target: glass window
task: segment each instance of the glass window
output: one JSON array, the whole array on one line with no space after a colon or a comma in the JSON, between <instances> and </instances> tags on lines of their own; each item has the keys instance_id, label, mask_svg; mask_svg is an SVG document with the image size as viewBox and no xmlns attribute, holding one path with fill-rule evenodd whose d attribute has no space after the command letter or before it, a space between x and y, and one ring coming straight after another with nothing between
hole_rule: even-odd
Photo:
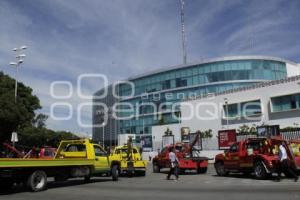
<instances>
[{"instance_id":1,"label":"glass window","mask_svg":"<svg viewBox=\"0 0 300 200\"><path fill-rule=\"evenodd\" d=\"M210 66L205 66L204 71L204 73L210 73L211 71Z\"/></svg>"},{"instance_id":2,"label":"glass window","mask_svg":"<svg viewBox=\"0 0 300 200\"><path fill-rule=\"evenodd\" d=\"M99 157L103 156L107 156L107 154L100 146L94 145L95 156Z\"/></svg>"},{"instance_id":3,"label":"glass window","mask_svg":"<svg viewBox=\"0 0 300 200\"><path fill-rule=\"evenodd\" d=\"M187 74L186 72L186 76L192 76L193 74L193 70L194 69L190 68L186 70Z\"/></svg>"},{"instance_id":4,"label":"glass window","mask_svg":"<svg viewBox=\"0 0 300 200\"><path fill-rule=\"evenodd\" d=\"M195 85L200 84L199 77L197 76L193 76L193 85Z\"/></svg>"},{"instance_id":5,"label":"glass window","mask_svg":"<svg viewBox=\"0 0 300 200\"><path fill-rule=\"evenodd\" d=\"M193 69L193 73L194 77L196 75L198 75L198 68L194 67Z\"/></svg>"},{"instance_id":6,"label":"glass window","mask_svg":"<svg viewBox=\"0 0 300 200\"><path fill-rule=\"evenodd\" d=\"M225 67L224 68L224 63L219 63L218 66L218 71L224 71Z\"/></svg>"},{"instance_id":7,"label":"glass window","mask_svg":"<svg viewBox=\"0 0 300 200\"><path fill-rule=\"evenodd\" d=\"M238 150L238 143L234 143L236 144L233 144L230 148L229 152L232 153L238 152L239 148Z\"/></svg>"},{"instance_id":8,"label":"glass window","mask_svg":"<svg viewBox=\"0 0 300 200\"><path fill-rule=\"evenodd\" d=\"M199 74L204 74L204 68L205 67L201 66L199 68Z\"/></svg>"},{"instance_id":9,"label":"glass window","mask_svg":"<svg viewBox=\"0 0 300 200\"><path fill-rule=\"evenodd\" d=\"M287 111L295 109L300 109L300 94L292 94L294 95L289 95L277 97L271 98L272 106L272 111L274 112L283 111Z\"/></svg>"}]
</instances>

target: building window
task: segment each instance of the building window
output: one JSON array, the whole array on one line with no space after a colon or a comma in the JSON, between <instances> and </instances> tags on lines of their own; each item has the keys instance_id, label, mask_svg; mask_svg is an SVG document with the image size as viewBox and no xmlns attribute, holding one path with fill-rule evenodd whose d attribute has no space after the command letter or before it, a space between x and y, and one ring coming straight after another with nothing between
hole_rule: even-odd
<instances>
[{"instance_id":1,"label":"building window","mask_svg":"<svg viewBox=\"0 0 300 200\"><path fill-rule=\"evenodd\" d=\"M261 103L260 100L254 100L256 101L251 101L238 103L225 105L224 104L223 109L225 114L225 118L231 118L235 119L249 117L257 115L261 115L262 111L261 107ZM228 109L228 114L227 112Z\"/></svg>"},{"instance_id":2,"label":"building window","mask_svg":"<svg viewBox=\"0 0 300 200\"><path fill-rule=\"evenodd\" d=\"M284 96L276 97L271 98L271 103L272 109L271 107L272 112L290 111L291 110L300 109L300 93L296 94L288 95Z\"/></svg>"},{"instance_id":3,"label":"building window","mask_svg":"<svg viewBox=\"0 0 300 200\"><path fill-rule=\"evenodd\" d=\"M187 80L185 79L180 78L176 78L176 87L182 87L187 86Z\"/></svg>"},{"instance_id":4,"label":"building window","mask_svg":"<svg viewBox=\"0 0 300 200\"><path fill-rule=\"evenodd\" d=\"M171 81L170 80L166 80L162 82L162 89L164 90L172 88L171 87Z\"/></svg>"}]
</instances>

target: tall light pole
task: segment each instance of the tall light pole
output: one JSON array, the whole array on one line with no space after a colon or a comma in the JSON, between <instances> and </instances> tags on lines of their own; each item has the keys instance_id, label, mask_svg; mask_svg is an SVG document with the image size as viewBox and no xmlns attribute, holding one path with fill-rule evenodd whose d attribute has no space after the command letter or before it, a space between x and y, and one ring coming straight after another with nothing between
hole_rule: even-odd
<instances>
[{"instance_id":1,"label":"tall light pole","mask_svg":"<svg viewBox=\"0 0 300 200\"><path fill-rule=\"evenodd\" d=\"M227 128L228 130L229 123L229 119L228 106L228 99L226 98L224 98L225 103L226 107L226 114L225 115L227 123Z\"/></svg>"},{"instance_id":2,"label":"tall light pole","mask_svg":"<svg viewBox=\"0 0 300 200\"><path fill-rule=\"evenodd\" d=\"M105 122L103 122L102 125L102 144L104 149L105 147L104 138L105 140L104 135L104 130Z\"/></svg>"},{"instance_id":3,"label":"tall light pole","mask_svg":"<svg viewBox=\"0 0 300 200\"><path fill-rule=\"evenodd\" d=\"M16 68L15 86L15 102L17 102L17 95L18 79L18 69L20 65L25 61L23 59L27 56L24 54L20 54L21 51L27 49L27 46L22 46L18 48L15 48L12 50L16 52L16 62L10 62L11 67L12 66L15 66Z\"/></svg>"}]
</instances>

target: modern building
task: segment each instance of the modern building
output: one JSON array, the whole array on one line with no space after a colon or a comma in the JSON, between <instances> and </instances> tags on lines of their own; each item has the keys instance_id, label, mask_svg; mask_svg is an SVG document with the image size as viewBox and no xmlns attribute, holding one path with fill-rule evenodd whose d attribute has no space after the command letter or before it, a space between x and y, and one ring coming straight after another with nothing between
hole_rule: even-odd
<instances>
[{"instance_id":1,"label":"modern building","mask_svg":"<svg viewBox=\"0 0 300 200\"><path fill-rule=\"evenodd\" d=\"M175 140L180 140L181 135L180 131L182 127L188 127L192 133L193 133L199 130L204 131L211 129L213 136L209 141L210 145L208 148L211 150L217 150L217 135L219 130L238 129L242 126L253 127L268 125L280 125L280 128L292 127L295 128L300 128L300 75L279 80L264 82L253 85L225 91L205 96L199 97L195 99L187 99L181 102L181 111L182 115L180 124L160 126L154 126L152 130L156 133L153 136L155 148L159 148L161 145L161 139L164 133L167 128L171 130L175 136Z\"/></svg>"},{"instance_id":2,"label":"modern building","mask_svg":"<svg viewBox=\"0 0 300 200\"><path fill-rule=\"evenodd\" d=\"M119 127L119 123L118 122L112 115L112 108L115 103L119 101L118 100L112 93L112 85L111 85L106 88L103 88L94 94L93 105L92 116L93 114L93 135L92 137L94 141L98 141L102 143L103 145L103 139L104 141L104 146L108 146L115 145L117 141L117 135ZM107 107L102 106L103 104Z\"/></svg>"},{"instance_id":3,"label":"modern building","mask_svg":"<svg viewBox=\"0 0 300 200\"><path fill-rule=\"evenodd\" d=\"M299 65L293 62L278 58L262 56L237 56L212 59L197 63L167 67L137 76L128 78L127 83L124 82L119 85L117 90L120 97L119 103L123 103L120 108L127 111L118 114L123 118L117 121L117 134L128 134L132 133L137 134L137 141L142 137L148 136L152 138L152 126L176 125L182 123L181 118L183 115L180 102L184 99L192 99L200 96L211 95L225 91L248 87L255 85L255 84L284 79L291 76L300 75L300 70ZM100 134L99 128L94 128L93 134L95 139ZM94 124L97 124L97 112L93 112ZM234 106L228 105L229 111L234 110ZM104 130L110 132L110 127ZM115 100L110 101L113 105ZM230 104L230 99L227 103Z\"/></svg>"}]
</instances>

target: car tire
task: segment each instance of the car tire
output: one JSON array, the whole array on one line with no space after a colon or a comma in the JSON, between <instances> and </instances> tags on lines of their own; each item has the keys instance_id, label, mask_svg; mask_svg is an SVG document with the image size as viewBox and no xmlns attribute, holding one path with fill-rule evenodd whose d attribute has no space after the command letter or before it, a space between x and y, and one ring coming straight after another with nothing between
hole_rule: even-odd
<instances>
[{"instance_id":1,"label":"car tire","mask_svg":"<svg viewBox=\"0 0 300 200\"><path fill-rule=\"evenodd\" d=\"M27 180L27 188L33 192L37 192L45 190L47 187L47 175L44 171L40 170L36 171L34 171L34 172L30 174Z\"/></svg>"},{"instance_id":2,"label":"car tire","mask_svg":"<svg viewBox=\"0 0 300 200\"><path fill-rule=\"evenodd\" d=\"M112 168L111 172L112 171L111 173L112 175L112 180L114 181L118 181L119 175L119 167L116 165L115 164Z\"/></svg>"},{"instance_id":3,"label":"car tire","mask_svg":"<svg viewBox=\"0 0 300 200\"><path fill-rule=\"evenodd\" d=\"M160 168L157 163L153 163L153 173L159 173L160 172Z\"/></svg>"},{"instance_id":4,"label":"car tire","mask_svg":"<svg viewBox=\"0 0 300 200\"><path fill-rule=\"evenodd\" d=\"M218 176L227 176L228 174L228 172L226 170L223 162L217 162L215 165L216 172Z\"/></svg>"},{"instance_id":5,"label":"car tire","mask_svg":"<svg viewBox=\"0 0 300 200\"><path fill-rule=\"evenodd\" d=\"M256 162L254 166L254 172L256 179L262 180L267 178L268 176L268 175L264 166L262 162L260 161L258 162Z\"/></svg>"}]
</instances>

